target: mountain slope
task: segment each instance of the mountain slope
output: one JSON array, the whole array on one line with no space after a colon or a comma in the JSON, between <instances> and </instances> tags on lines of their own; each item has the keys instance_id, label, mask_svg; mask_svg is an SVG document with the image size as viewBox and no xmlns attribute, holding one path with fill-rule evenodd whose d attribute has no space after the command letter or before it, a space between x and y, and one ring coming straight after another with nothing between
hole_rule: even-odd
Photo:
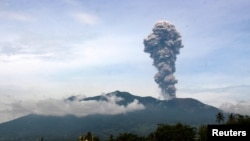
<instances>
[{"instance_id":1,"label":"mountain slope","mask_svg":"<svg viewBox=\"0 0 250 141\"><path fill-rule=\"evenodd\" d=\"M135 101L144 105L144 109L113 115L104 115L100 114L90 115L83 117L78 117L71 115L61 117L57 116L28 115L5 123L0 124L0 141L3 140L7 141L10 140L32 140L40 138L42 136L46 138L46 140L51 140L54 138L62 140L77 138L81 133L85 133L89 131L103 138L107 137L111 134L115 135L122 132L131 132L144 135L150 133L156 128L157 124L164 123L173 124L179 122L194 125L213 123L215 122L215 116L220 110L214 107L202 103L197 100L190 98L177 98L166 101L167 100L160 100L150 97L143 97L135 96L127 92L116 91L111 93L104 95L80 99L79 102L88 101L105 101L114 100L115 103L121 106L126 106ZM65 100L68 101L78 100L74 97L71 97Z\"/></svg>"},{"instance_id":2,"label":"mountain slope","mask_svg":"<svg viewBox=\"0 0 250 141\"><path fill-rule=\"evenodd\" d=\"M214 117L209 116L211 114L218 113L220 110L215 107L205 104L195 99L189 98L176 98L169 100L162 100L156 99L152 97L143 97L135 96L127 92L124 92L116 91L103 96L100 96L90 97L82 99L82 101L94 100L99 101L108 101L107 97L110 96L115 96L123 99L117 102L117 104L122 105L127 105L135 100L139 100L137 101L145 106L145 110L144 111L152 112L161 111L162 113L156 116L166 115L170 115L167 113L172 113L170 112L176 113L176 116L172 115L169 117L173 117L178 119L178 115L187 114L185 117L191 116L192 118L195 116L202 118L208 119L210 117L214 120ZM179 120L184 122L188 121L184 118L182 116ZM195 123L194 120L193 123ZM209 121L212 122L214 122L213 121ZM194 114L196 115L191 115Z\"/></svg>"}]
</instances>

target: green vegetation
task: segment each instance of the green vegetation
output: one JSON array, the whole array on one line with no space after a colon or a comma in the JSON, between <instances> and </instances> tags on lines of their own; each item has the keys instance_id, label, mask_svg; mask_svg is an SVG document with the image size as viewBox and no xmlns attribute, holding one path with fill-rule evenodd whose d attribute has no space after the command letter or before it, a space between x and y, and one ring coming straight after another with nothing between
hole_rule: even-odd
<instances>
[{"instance_id":1,"label":"green vegetation","mask_svg":"<svg viewBox=\"0 0 250 141\"><path fill-rule=\"evenodd\" d=\"M195 99L189 98L176 98L169 100L161 100L150 97L145 97L135 96L127 92L122 92L116 91L102 96L96 96L83 99L85 101L91 100L98 101L108 101L103 98L113 95L117 97L121 97L122 100L117 103L118 105L126 107L130 103L136 100L145 106L145 109L132 111L113 115L114 114L93 114L81 117L70 115L61 116L43 115L32 114L21 117L11 121L0 124L0 141L41 141L43 136L43 141L79 141L79 136L82 135L84 140L86 135L90 130L93 135L98 137L103 141L109 139L110 135L114 136L110 139L117 140L118 138L123 139L128 136L134 139L133 133L146 140L151 133L151 140L159 138L152 133L159 133L157 123L163 123L160 129L164 127L169 128L166 132L170 132L178 122L186 124L182 127L186 129L186 125L193 125L197 131L198 125L209 124L216 124L215 115L222 110L203 103ZM169 125L165 127L166 122Z\"/></svg>"},{"instance_id":2,"label":"green vegetation","mask_svg":"<svg viewBox=\"0 0 250 141\"><path fill-rule=\"evenodd\" d=\"M119 134L115 137L111 134L108 139L104 140L107 141L207 141L207 125L201 125L198 127L194 127L180 123L178 123L174 125L164 124L158 124L157 129L153 132L146 136L140 136L136 134L132 133L121 133ZM234 114L230 114L225 117L223 113L219 112L216 116L216 120L219 124L230 125L235 124L239 124L250 125L250 117L247 115ZM92 134L93 133L89 132L85 135L79 137L79 141L100 141L100 139ZM224 120L227 119L226 121Z\"/></svg>"},{"instance_id":3,"label":"green vegetation","mask_svg":"<svg viewBox=\"0 0 250 141\"><path fill-rule=\"evenodd\" d=\"M136 134L132 133L120 133L115 139L113 135L110 135L109 139L105 141L183 141L181 140L190 141L195 141L196 132L196 128L192 127L188 125L184 125L184 124L179 123L175 125L161 124L159 124L156 130L147 136L140 136ZM82 136L79 137L79 141L99 141L99 138L96 137L89 132L86 135Z\"/></svg>"},{"instance_id":4,"label":"green vegetation","mask_svg":"<svg viewBox=\"0 0 250 141\"><path fill-rule=\"evenodd\" d=\"M69 132L65 132L62 134L56 136L52 136L55 132L51 133L51 136L47 136L41 133L40 135L33 135L31 134L22 138L14 136L10 136L9 138L5 138L0 135L0 141L59 141L207 141L207 134L208 126L205 124L194 125L189 123L187 124L180 123L168 124L162 123L164 124L159 124L154 127L147 127L147 125L140 126L142 127L137 129L151 128L153 129L146 133L142 132L136 132L136 130L131 131L127 127L123 129L119 130L100 130L106 134L100 134L99 130L92 130L91 126L97 128L97 124L92 125L87 127L91 131L86 130L82 130L83 134L79 134L78 130L74 130L76 129L70 126L71 135ZM232 125L236 124L245 125L250 125L250 118L248 115L232 114L228 114L220 112L214 115L214 121L221 125ZM122 121L125 123L132 128L132 124L126 121ZM110 127L117 126L124 127L121 125L114 125L110 122ZM83 124L77 121L77 123L83 126ZM70 127L64 126L60 127L68 128ZM48 128L52 128L49 125ZM119 128L114 128L117 129Z\"/></svg>"},{"instance_id":5,"label":"green vegetation","mask_svg":"<svg viewBox=\"0 0 250 141\"><path fill-rule=\"evenodd\" d=\"M216 123L217 121L220 125L220 123L224 123L224 118L225 118L222 112L219 112L216 116Z\"/></svg>"}]
</instances>

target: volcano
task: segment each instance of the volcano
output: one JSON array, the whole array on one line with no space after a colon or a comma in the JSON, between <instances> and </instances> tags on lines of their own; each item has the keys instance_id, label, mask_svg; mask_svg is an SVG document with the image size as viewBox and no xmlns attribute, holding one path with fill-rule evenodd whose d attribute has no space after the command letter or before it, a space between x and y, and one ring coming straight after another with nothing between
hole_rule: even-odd
<instances>
[{"instance_id":1,"label":"volcano","mask_svg":"<svg viewBox=\"0 0 250 141\"><path fill-rule=\"evenodd\" d=\"M19 141L23 140L27 141L32 140L36 140L43 137L47 140L64 140L75 139L82 133L90 131L101 138L105 139L110 135L116 135L123 132L130 132L142 135L146 135L155 130L158 124L171 124L182 123L197 126L204 124L211 124L215 123L215 115L222 110L203 103L195 99L189 98L174 98L170 100L161 100L151 97L142 97L133 95L128 92L115 91L107 94L79 99L79 102L88 101L108 101L107 97L112 96L119 98L116 104L122 106L126 106L136 100L139 104L145 105L143 109L136 110L124 113L108 115L109 114L95 114L79 117L73 115L61 116L48 116L31 114L17 119L0 124L0 141ZM64 100L67 101L71 101L75 100L74 95ZM100 108L97 104L95 108Z\"/></svg>"}]
</instances>

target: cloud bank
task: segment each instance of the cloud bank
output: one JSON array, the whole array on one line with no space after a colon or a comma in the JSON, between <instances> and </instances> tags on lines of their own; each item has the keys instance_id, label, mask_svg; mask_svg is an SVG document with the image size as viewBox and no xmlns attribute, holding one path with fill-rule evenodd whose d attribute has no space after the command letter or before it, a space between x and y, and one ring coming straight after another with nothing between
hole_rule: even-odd
<instances>
[{"instance_id":1,"label":"cloud bank","mask_svg":"<svg viewBox=\"0 0 250 141\"><path fill-rule=\"evenodd\" d=\"M224 103L219 107L226 112L239 114L246 115L250 115L250 101L240 101L234 104L232 103Z\"/></svg>"},{"instance_id":2,"label":"cloud bank","mask_svg":"<svg viewBox=\"0 0 250 141\"><path fill-rule=\"evenodd\" d=\"M76 98L72 100L50 99L41 100L36 102L32 101L18 101L11 103L7 105L5 103L5 111L0 109L0 113L6 115L6 114L10 116L8 116L2 117L1 121L8 120L26 115L30 114L34 114L50 116L58 116L73 115L78 117L82 117L95 114L112 115L120 114L124 114L131 111L140 110L145 108L143 104L139 103L137 99L125 106L116 104L116 103L123 99L114 95L112 95L107 97L107 101L99 101L93 100L85 101L81 101L81 97L76 97Z\"/></svg>"},{"instance_id":3,"label":"cloud bank","mask_svg":"<svg viewBox=\"0 0 250 141\"><path fill-rule=\"evenodd\" d=\"M223 111L231 113L235 113L245 115L250 115L250 101L249 96L250 86L248 85L235 85L237 86L233 86L214 88L190 88L192 87L186 88L179 88L179 96L184 97L191 97L199 100L207 104L212 105L223 110Z\"/></svg>"}]
</instances>

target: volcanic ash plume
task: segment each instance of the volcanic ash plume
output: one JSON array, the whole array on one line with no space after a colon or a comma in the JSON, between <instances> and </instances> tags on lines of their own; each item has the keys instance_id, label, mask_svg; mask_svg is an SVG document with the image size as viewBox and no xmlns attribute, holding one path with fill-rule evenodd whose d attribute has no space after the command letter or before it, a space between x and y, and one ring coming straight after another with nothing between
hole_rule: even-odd
<instances>
[{"instance_id":1,"label":"volcanic ash plume","mask_svg":"<svg viewBox=\"0 0 250 141\"><path fill-rule=\"evenodd\" d=\"M176 96L176 90L175 85L177 81L174 76L175 68L175 62L177 58L176 55L179 54L179 50L183 47L180 33L176 30L174 25L166 21L160 21L155 24L155 25L153 29L153 33L151 33L148 37L144 39L144 47L145 45L144 51L150 54L150 56L153 60L153 65L157 68L158 72L155 76L154 78L156 83L158 84L161 89L162 94L164 98L164 99L168 99L175 98Z\"/></svg>"}]
</instances>

